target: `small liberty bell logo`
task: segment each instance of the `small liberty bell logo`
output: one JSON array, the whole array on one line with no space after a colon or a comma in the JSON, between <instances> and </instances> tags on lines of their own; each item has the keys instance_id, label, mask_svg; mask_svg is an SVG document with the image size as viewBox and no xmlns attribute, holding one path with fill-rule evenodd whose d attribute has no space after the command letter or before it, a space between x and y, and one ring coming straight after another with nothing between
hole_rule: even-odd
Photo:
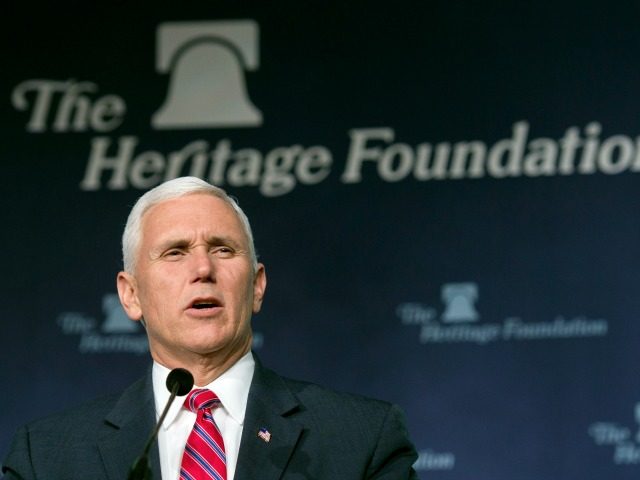
<instances>
[{"instance_id":1,"label":"small liberty bell logo","mask_svg":"<svg viewBox=\"0 0 640 480\"><path fill-rule=\"evenodd\" d=\"M102 307L105 318L101 328L104 333L133 333L139 330L137 323L129 319L121 305L118 295L112 293L103 295Z\"/></svg>"},{"instance_id":2,"label":"small liberty bell logo","mask_svg":"<svg viewBox=\"0 0 640 480\"><path fill-rule=\"evenodd\" d=\"M242 127L261 126L262 114L252 103L247 93L244 70L254 71L259 67L258 46L258 25L252 20L237 21L173 22L161 24L157 30L156 67L158 72L170 74L167 96L163 105L152 117L152 127L159 129Z\"/></svg>"},{"instance_id":3,"label":"small liberty bell logo","mask_svg":"<svg viewBox=\"0 0 640 480\"><path fill-rule=\"evenodd\" d=\"M443 285L441 292L442 301L447 305L441 318L443 322L449 323L453 323L477 321L479 317L474 305L478 297L478 288L476 283L452 283Z\"/></svg>"}]
</instances>

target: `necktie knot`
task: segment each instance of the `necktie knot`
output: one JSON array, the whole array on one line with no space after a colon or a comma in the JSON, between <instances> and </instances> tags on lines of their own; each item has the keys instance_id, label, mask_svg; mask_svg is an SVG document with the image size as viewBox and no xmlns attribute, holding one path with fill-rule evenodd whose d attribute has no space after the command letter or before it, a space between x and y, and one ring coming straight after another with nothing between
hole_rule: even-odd
<instances>
[{"instance_id":1,"label":"necktie knot","mask_svg":"<svg viewBox=\"0 0 640 480\"><path fill-rule=\"evenodd\" d=\"M213 409L218 407L221 403L219 399L215 393L207 389L194 389L187 396L184 403L184 407L195 413L199 410L204 409Z\"/></svg>"}]
</instances>

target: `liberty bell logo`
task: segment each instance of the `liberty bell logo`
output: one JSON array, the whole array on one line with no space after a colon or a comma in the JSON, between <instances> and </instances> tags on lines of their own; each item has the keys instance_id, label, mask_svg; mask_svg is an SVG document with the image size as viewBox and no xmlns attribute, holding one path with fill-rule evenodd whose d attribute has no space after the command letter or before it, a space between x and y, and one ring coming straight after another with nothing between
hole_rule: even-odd
<instances>
[{"instance_id":1,"label":"liberty bell logo","mask_svg":"<svg viewBox=\"0 0 640 480\"><path fill-rule=\"evenodd\" d=\"M258 48L258 25L252 20L237 20L239 21L175 22L161 24L157 30L156 68L159 73L170 74L167 96L162 107L152 116L151 125L158 129L244 127L262 125L262 114L249 99L245 79L245 70L254 71L259 67Z\"/></svg>"},{"instance_id":2,"label":"liberty bell logo","mask_svg":"<svg viewBox=\"0 0 640 480\"><path fill-rule=\"evenodd\" d=\"M474 304L478 296L478 288L476 283L451 283L443 285L441 292L442 300L446 306L445 310L442 316L443 321L449 323L454 323L474 321L478 320L479 316L475 308Z\"/></svg>"},{"instance_id":3,"label":"liberty bell logo","mask_svg":"<svg viewBox=\"0 0 640 480\"><path fill-rule=\"evenodd\" d=\"M106 333L130 333L137 332L139 328L136 322L130 320L123 309L117 294L105 294L103 297L102 306L103 312L105 316L105 320L102 326L102 331Z\"/></svg>"}]
</instances>

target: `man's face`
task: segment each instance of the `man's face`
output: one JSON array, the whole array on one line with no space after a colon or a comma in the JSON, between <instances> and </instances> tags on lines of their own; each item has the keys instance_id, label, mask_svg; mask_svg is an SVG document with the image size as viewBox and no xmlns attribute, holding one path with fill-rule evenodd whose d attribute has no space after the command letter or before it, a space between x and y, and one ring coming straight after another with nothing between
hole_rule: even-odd
<instances>
[{"instance_id":1,"label":"man's face","mask_svg":"<svg viewBox=\"0 0 640 480\"><path fill-rule=\"evenodd\" d=\"M181 359L192 358L193 354L206 355L216 354L226 358L242 354L249 350L251 343L250 315L259 311L266 285L266 279L263 265L258 265L257 272L253 272L248 242L240 221L232 207L220 199L206 194L193 194L159 203L147 211L142 220L142 234L134 276L121 272L118 277L118 289L127 314L134 320L145 319L152 357L170 369L180 365Z\"/></svg>"}]
</instances>

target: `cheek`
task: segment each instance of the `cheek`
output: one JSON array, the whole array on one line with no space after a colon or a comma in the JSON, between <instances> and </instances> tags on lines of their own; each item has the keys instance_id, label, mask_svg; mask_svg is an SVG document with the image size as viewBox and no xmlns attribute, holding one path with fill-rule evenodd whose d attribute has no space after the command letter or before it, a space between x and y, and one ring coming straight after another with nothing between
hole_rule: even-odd
<instances>
[{"instance_id":1,"label":"cheek","mask_svg":"<svg viewBox=\"0 0 640 480\"><path fill-rule=\"evenodd\" d=\"M235 323L243 323L246 321L246 317L250 317L253 310L254 301L253 298L253 288L246 288L246 284L239 282L234 286L237 288L230 288L225 296L226 299L231 300L226 302L226 308L231 319L233 319Z\"/></svg>"},{"instance_id":2,"label":"cheek","mask_svg":"<svg viewBox=\"0 0 640 480\"><path fill-rule=\"evenodd\" d=\"M161 315L166 311L171 309L171 305L175 303L177 297L170 284L165 282L145 282L140 289L140 293L139 295L143 312L143 313Z\"/></svg>"}]
</instances>

